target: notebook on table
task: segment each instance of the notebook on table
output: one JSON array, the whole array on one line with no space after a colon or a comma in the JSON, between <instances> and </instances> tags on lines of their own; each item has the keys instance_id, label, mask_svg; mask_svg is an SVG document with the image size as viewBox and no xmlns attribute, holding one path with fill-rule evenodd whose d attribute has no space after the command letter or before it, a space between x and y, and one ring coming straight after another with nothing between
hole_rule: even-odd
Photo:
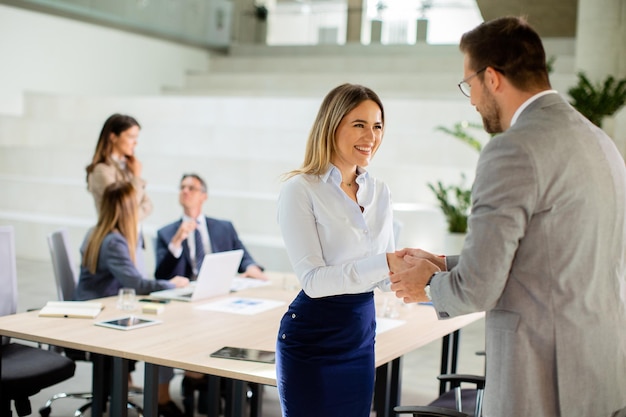
<instances>
[{"instance_id":1,"label":"notebook on table","mask_svg":"<svg viewBox=\"0 0 626 417\"><path fill-rule=\"evenodd\" d=\"M41 309L38 315L41 317L53 317L76 318L95 318L100 313L103 308L103 304L99 302L77 301L48 301L46 305Z\"/></svg>"},{"instance_id":2,"label":"notebook on table","mask_svg":"<svg viewBox=\"0 0 626 417\"><path fill-rule=\"evenodd\" d=\"M212 253L205 255L196 280L193 285L186 287L158 291L150 293L150 296L154 298L184 301L196 301L228 294L230 292L233 279L237 273L243 254L243 249L239 249L231 251Z\"/></svg>"}]
</instances>

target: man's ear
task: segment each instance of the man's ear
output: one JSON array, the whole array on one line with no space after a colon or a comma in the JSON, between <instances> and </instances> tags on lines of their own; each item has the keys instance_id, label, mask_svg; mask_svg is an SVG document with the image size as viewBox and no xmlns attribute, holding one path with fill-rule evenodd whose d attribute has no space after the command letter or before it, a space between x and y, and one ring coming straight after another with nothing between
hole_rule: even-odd
<instances>
[{"instance_id":1,"label":"man's ear","mask_svg":"<svg viewBox=\"0 0 626 417\"><path fill-rule=\"evenodd\" d=\"M504 80L503 78L503 74L491 67L486 68L484 78L484 82L488 87L492 93L500 90L502 86Z\"/></svg>"}]
</instances>

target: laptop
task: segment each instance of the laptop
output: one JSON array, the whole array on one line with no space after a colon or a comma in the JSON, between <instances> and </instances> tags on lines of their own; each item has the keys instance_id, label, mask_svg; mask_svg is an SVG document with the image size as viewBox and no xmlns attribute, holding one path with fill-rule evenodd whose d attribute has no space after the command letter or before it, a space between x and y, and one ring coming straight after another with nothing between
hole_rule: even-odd
<instances>
[{"instance_id":1,"label":"laptop","mask_svg":"<svg viewBox=\"0 0 626 417\"><path fill-rule=\"evenodd\" d=\"M243 249L239 249L230 251L213 253L206 254L204 258L196 281L191 283L188 287L163 290L150 293L151 297L159 299L166 299L191 302L229 294L233 279L237 273L243 254Z\"/></svg>"}]
</instances>

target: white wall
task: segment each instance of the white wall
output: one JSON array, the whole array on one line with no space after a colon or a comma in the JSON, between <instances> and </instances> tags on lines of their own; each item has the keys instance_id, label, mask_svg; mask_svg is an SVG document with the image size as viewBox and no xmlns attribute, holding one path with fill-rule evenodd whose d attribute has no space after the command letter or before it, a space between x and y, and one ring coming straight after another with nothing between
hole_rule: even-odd
<instances>
[{"instance_id":1,"label":"white wall","mask_svg":"<svg viewBox=\"0 0 626 417\"><path fill-rule=\"evenodd\" d=\"M164 86L183 86L186 70L203 70L207 68L209 55L206 50L181 45L62 18L16 8L0 5L0 55L2 63L0 67L0 114L21 114L23 105L23 93L28 91L48 93L126 95L159 94ZM136 52L141 50L141 57Z\"/></svg>"}]
</instances>

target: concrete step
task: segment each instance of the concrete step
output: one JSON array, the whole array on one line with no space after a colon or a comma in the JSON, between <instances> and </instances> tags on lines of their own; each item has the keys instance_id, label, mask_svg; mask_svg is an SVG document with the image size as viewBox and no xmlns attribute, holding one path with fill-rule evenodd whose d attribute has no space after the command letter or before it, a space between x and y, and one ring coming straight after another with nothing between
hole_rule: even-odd
<instances>
[{"instance_id":1,"label":"concrete step","mask_svg":"<svg viewBox=\"0 0 626 417\"><path fill-rule=\"evenodd\" d=\"M347 83L362 84L372 89L385 101L391 99L422 100L457 100L462 96L458 89L457 85L462 77L462 70L457 71L422 74L418 73L376 73L351 72L341 73L286 72L252 73L236 72L228 73L224 72L189 74L185 88L165 89L164 94L184 94L194 96L240 96L289 98L294 97L324 97L328 91L340 84ZM564 93L577 82L574 74L551 74L551 80L554 88Z\"/></svg>"},{"instance_id":2,"label":"concrete step","mask_svg":"<svg viewBox=\"0 0 626 417\"><path fill-rule=\"evenodd\" d=\"M367 53L357 55L343 54L292 54L288 55L272 53L272 49L281 47L260 48L264 51L268 51L268 55L234 53L226 56L212 55L206 73L246 73L253 74L276 73L287 73L348 74L352 73L385 74L395 73L402 74L435 74L443 72L459 75L463 69L463 55L459 52L458 47L451 45L429 45L425 48L421 48L414 45L400 48L394 53L379 54ZM556 51L552 54L548 53L548 58L553 60L553 72L557 74L568 73L573 73L575 68L575 54L565 47L566 51ZM203 73L198 71L190 71L189 74L198 74Z\"/></svg>"},{"instance_id":3,"label":"concrete step","mask_svg":"<svg viewBox=\"0 0 626 417\"><path fill-rule=\"evenodd\" d=\"M288 73L333 73L337 74L354 72L361 73L381 74L388 73L435 73L440 71L458 74L462 70L463 60L462 55L456 52L452 54L435 56L421 55L412 50L404 54L390 57L385 56L373 58L367 55L359 56L317 56L313 55L297 56L212 56L207 72L214 73Z\"/></svg>"}]
</instances>

